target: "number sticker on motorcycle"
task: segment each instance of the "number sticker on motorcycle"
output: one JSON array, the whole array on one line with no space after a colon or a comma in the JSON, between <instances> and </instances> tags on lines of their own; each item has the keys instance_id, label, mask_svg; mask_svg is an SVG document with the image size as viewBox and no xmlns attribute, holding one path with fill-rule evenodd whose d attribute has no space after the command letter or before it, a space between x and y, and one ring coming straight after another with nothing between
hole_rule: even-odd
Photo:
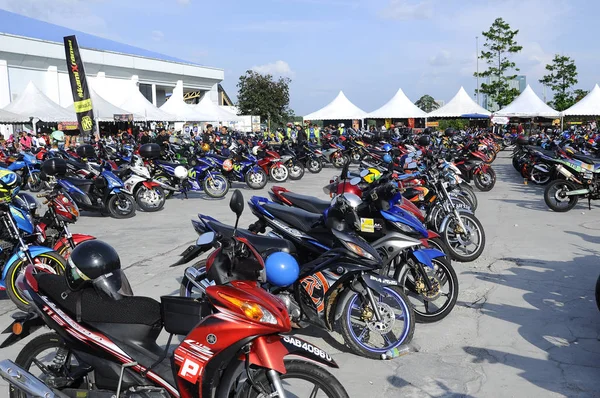
<instances>
[{"instance_id":1,"label":"number sticker on motorcycle","mask_svg":"<svg viewBox=\"0 0 600 398\"><path fill-rule=\"evenodd\" d=\"M201 369L200 365L186 356L179 371L178 376L194 384L196 383L198 378L200 374Z\"/></svg>"},{"instance_id":2,"label":"number sticker on motorcycle","mask_svg":"<svg viewBox=\"0 0 600 398\"><path fill-rule=\"evenodd\" d=\"M375 224L374 219L370 218L361 218L360 221L360 228L362 232L373 233L375 232Z\"/></svg>"}]
</instances>

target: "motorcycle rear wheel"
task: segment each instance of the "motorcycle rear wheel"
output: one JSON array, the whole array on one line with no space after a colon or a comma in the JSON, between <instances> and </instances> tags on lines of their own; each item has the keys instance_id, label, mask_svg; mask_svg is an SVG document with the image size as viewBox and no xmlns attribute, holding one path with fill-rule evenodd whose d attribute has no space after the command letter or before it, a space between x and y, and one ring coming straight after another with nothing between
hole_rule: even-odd
<instances>
[{"instance_id":1,"label":"motorcycle rear wheel","mask_svg":"<svg viewBox=\"0 0 600 398\"><path fill-rule=\"evenodd\" d=\"M453 217L446 226L445 230L439 232L451 255L452 259L462 262L470 262L476 260L482 253L485 247L485 233L481 223L472 213L459 211L459 215L468 231L468 234L456 232L456 230L459 226L457 221Z\"/></svg>"},{"instance_id":2,"label":"motorcycle rear wheel","mask_svg":"<svg viewBox=\"0 0 600 398\"><path fill-rule=\"evenodd\" d=\"M572 209L578 203L578 196L565 196L565 192L577 189L577 186L572 182L562 179L551 181L544 191L544 200L548 208L556 212L566 212Z\"/></svg>"},{"instance_id":3,"label":"motorcycle rear wheel","mask_svg":"<svg viewBox=\"0 0 600 398\"><path fill-rule=\"evenodd\" d=\"M130 218L135 216L136 210L136 205L135 201L132 196L127 194L119 193L117 194L111 195L106 206L107 209L111 217L117 219L123 219Z\"/></svg>"},{"instance_id":4,"label":"motorcycle rear wheel","mask_svg":"<svg viewBox=\"0 0 600 398\"><path fill-rule=\"evenodd\" d=\"M316 174L320 172L321 171L323 167L322 162L321 162L317 159L309 159L306 163L306 167L308 171L314 174Z\"/></svg>"},{"instance_id":5,"label":"motorcycle rear wheel","mask_svg":"<svg viewBox=\"0 0 600 398\"><path fill-rule=\"evenodd\" d=\"M39 172L30 173L27 179L27 187L29 191L33 192L37 192L41 191L44 186L44 182L41 180Z\"/></svg>"}]
</instances>

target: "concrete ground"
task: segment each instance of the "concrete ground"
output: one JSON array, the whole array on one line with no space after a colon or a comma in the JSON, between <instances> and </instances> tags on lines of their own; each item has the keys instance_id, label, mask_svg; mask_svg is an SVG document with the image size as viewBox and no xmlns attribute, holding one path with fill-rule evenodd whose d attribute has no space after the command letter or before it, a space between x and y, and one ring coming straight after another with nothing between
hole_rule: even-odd
<instances>
[{"instance_id":1,"label":"concrete ground","mask_svg":"<svg viewBox=\"0 0 600 398\"><path fill-rule=\"evenodd\" d=\"M487 244L483 254L475 263L454 263L460 282L460 295L454 312L437 324L417 325L412 345L416 351L391 361L374 361L351 355L341 342L341 337L318 330L304 330L299 333L333 354L341 369L333 371L353 397L600 397L600 351L600 316L594 300L594 287L600 270L598 246L600 242L600 209L587 210L586 203L565 214L553 213L545 207L541 188L525 184L511 166L508 153L502 153L493 165L499 179L492 192L478 193L479 207L476 214L485 228ZM156 214L138 213L134 219L122 220L89 216L81 218L73 228L74 232L89 233L114 245L120 254L136 294L157 298L161 295L178 293L183 267L168 268L197 236L189 222L201 211L225 222L232 223L234 218L228 207L228 196L225 200L208 200L198 197L168 200L164 210ZM325 197L321 189L336 171L326 168L318 175L307 174L300 182L286 182L285 187L297 192ZM14 307L4 294L0 302L0 329L8 327ZM24 343L0 351L0 358L14 359ZM252 195L268 196L266 191L252 191L240 185L247 200ZM246 210L240 225L246 226L254 220L252 214Z\"/></svg>"}]
</instances>

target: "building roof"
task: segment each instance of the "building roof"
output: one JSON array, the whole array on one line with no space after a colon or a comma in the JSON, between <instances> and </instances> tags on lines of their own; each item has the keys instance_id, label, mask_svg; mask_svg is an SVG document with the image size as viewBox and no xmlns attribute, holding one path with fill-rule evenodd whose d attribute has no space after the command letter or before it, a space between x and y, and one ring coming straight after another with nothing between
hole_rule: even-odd
<instances>
[{"instance_id":1,"label":"building roof","mask_svg":"<svg viewBox=\"0 0 600 398\"><path fill-rule=\"evenodd\" d=\"M56 25L0 9L0 34L6 34L20 36L58 43L62 43L62 37L70 35L76 35L80 47L88 49L112 52L133 55L148 58L193 65L198 65L192 62L132 46L78 31L69 28Z\"/></svg>"}]
</instances>

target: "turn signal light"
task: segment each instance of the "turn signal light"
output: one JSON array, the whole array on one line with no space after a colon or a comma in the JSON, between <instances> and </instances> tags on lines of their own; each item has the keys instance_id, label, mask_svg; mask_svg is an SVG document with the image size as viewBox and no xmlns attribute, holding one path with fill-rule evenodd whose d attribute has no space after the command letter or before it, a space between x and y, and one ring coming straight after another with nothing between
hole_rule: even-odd
<instances>
[{"instance_id":1,"label":"turn signal light","mask_svg":"<svg viewBox=\"0 0 600 398\"><path fill-rule=\"evenodd\" d=\"M15 335L19 335L23 333L23 324L21 323L13 323L12 328L12 333Z\"/></svg>"},{"instance_id":2,"label":"turn signal light","mask_svg":"<svg viewBox=\"0 0 600 398\"><path fill-rule=\"evenodd\" d=\"M245 301L239 299L228 295L223 293L217 293L222 298L240 309L248 318L256 321L260 321L263 317L263 312L258 304Z\"/></svg>"}]
</instances>

